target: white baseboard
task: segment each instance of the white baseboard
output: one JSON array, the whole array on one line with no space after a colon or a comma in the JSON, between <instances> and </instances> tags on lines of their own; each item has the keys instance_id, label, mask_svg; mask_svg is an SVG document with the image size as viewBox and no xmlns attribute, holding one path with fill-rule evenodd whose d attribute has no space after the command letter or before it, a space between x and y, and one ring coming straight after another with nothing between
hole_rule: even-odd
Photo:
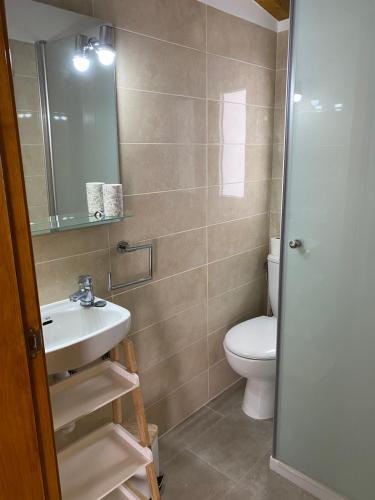
<instances>
[{"instance_id":1,"label":"white baseboard","mask_svg":"<svg viewBox=\"0 0 375 500\"><path fill-rule=\"evenodd\" d=\"M274 472L285 478L304 490L322 500L347 500L346 498L337 494L323 485L305 475L271 456L270 459L270 469Z\"/></svg>"}]
</instances>

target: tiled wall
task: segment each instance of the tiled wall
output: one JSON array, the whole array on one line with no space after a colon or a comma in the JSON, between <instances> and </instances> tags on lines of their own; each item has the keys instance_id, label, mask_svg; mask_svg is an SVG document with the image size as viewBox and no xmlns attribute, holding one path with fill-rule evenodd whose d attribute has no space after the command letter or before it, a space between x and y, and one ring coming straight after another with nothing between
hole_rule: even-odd
<instances>
[{"instance_id":1,"label":"tiled wall","mask_svg":"<svg viewBox=\"0 0 375 500\"><path fill-rule=\"evenodd\" d=\"M13 77L21 145L29 213L32 222L48 216L47 184L41 118L41 110L34 44L14 40L10 40L10 45L12 60Z\"/></svg>"},{"instance_id":2,"label":"tiled wall","mask_svg":"<svg viewBox=\"0 0 375 500\"><path fill-rule=\"evenodd\" d=\"M275 102L274 135L272 177L272 183L270 209L270 237L280 237L282 198L283 164L284 148L285 120L286 93L287 81L288 35L289 37L289 31L278 32L277 39Z\"/></svg>"},{"instance_id":3,"label":"tiled wall","mask_svg":"<svg viewBox=\"0 0 375 500\"><path fill-rule=\"evenodd\" d=\"M89 273L94 276L97 295L105 297L107 273L111 268L115 282L139 276L147 270L146 255L118 255L114 247L121 238L131 242L152 241L155 248L155 279L151 283L118 293L111 299L130 310L133 318L132 333L139 365L143 390L149 419L159 424L161 432L176 424L238 379L225 360L222 343L226 330L238 321L264 313L266 293L265 264L268 248L275 84L276 33L221 12L194 0L95 0L91 3L70 0L65 5L111 21L116 28L119 131L122 179L124 185L126 210L135 216L121 223L34 238L34 243L40 298L43 303L67 297L75 288L78 274Z\"/></svg>"}]
</instances>

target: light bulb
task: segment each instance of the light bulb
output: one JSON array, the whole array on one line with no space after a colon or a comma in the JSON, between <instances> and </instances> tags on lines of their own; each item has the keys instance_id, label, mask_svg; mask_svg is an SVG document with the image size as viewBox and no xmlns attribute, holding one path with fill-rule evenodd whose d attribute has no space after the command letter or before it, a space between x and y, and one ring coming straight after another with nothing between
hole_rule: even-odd
<instances>
[{"instance_id":1,"label":"light bulb","mask_svg":"<svg viewBox=\"0 0 375 500\"><path fill-rule=\"evenodd\" d=\"M297 103L301 101L303 96L301 96L303 95L299 93L295 93L294 96L294 102Z\"/></svg>"},{"instance_id":2,"label":"light bulb","mask_svg":"<svg viewBox=\"0 0 375 500\"><path fill-rule=\"evenodd\" d=\"M112 65L115 59L115 53L113 49L108 47L101 47L97 49L97 52L98 58L101 63L102 64L106 66Z\"/></svg>"},{"instance_id":3,"label":"light bulb","mask_svg":"<svg viewBox=\"0 0 375 500\"><path fill-rule=\"evenodd\" d=\"M76 70L80 72L84 72L88 70L90 63L89 59L84 55L78 54L76 54L73 58L73 63Z\"/></svg>"}]
</instances>

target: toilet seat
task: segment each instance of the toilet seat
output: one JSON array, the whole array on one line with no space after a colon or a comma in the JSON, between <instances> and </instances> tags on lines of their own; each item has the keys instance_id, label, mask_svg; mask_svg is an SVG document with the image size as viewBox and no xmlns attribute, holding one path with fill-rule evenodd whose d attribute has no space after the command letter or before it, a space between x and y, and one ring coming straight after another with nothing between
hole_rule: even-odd
<instances>
[{"instance_id":1,"label":"toilet seat","mask_svg":"<svg viewBox=\"0 0 375 500\"><path fill-rule=\"evenodd\" d=\"M265 360L272 360L276 359L277 318L275 317L260 316L243 322L230 329L225 336L224 345L230 352L240 357L248 359Z\"/></svg>"}]
</instances>

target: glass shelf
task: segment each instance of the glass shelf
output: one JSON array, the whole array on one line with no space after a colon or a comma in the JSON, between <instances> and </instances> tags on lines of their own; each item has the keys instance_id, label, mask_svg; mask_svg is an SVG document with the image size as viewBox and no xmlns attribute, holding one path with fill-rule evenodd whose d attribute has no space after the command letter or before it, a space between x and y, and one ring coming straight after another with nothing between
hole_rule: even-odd
<instances>
[{"instance_id":1,"label":"glass shelf","mask_svg":"<svg viewBox=\"0 0 375 500\"><path fill-rule=\"evenodd\" d=\"M79 228L89 227L93 225L107 224L114 222L118 222L126 219L132 217L132 215L126 214L122 216L111 217L105 216L101 218L97 218L93 215L90 215L86 213L71 213L73 214L59 215L46 217L39 220L30 222L30 226L32 235L39 235Z\"/></svg>"}]
</instances>

